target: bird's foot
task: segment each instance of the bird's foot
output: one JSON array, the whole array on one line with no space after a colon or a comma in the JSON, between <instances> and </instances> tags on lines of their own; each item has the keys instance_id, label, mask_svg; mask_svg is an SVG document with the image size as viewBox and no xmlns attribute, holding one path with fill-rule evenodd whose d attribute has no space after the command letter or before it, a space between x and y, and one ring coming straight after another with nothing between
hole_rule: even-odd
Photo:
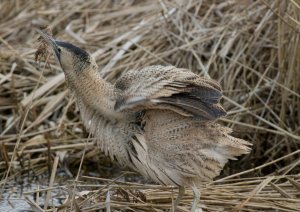
<instances>
[{"instance_id":1,"label":"bird's foot","mask_svg":"<svg viewBox=\"0 0 300 212\"><path fill-rule=\"evenodd\" d=\"M191 212L202 212L202 209L201 208L197 208L197 206L199 202L200 198L200 194L201 194L197 187L195 185L193 186L192 187L194 195L194 198L191 209Z\"/></svg>"},{"instance_id":2,"label":"bird's foot","mask_svg":"<svg viewBox=\"0 0 300 212\"><path fill-rule=\"evenodd\" d=\"M185 192L185 190L184 186L179 186L179 191L178 195L176 199L172 204L172 209L171 207L170 212L172 212L176 211L176 209L180 202Z\"/></svg>"}]
</instances>

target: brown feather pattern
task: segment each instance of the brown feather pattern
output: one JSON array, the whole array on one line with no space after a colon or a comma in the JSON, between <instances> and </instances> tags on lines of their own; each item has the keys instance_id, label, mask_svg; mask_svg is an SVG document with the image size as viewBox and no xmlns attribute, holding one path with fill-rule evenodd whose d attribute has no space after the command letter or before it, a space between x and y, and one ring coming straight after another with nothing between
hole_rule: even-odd
<instances>
[{"instance_id":1,"label":"brown feather pattern","mask_svg":"<svg viewBox=\"0 0 300 212\"><path fill-rule=\"evenodd\" d=\"M98 145L107 155L116 160L122 165L126 165L157 182L162 184L184 186L198 184L203 181L209 181L219 174L227 161L240 155L249 153L251 144L246 141L230 136L231 130L214 122L218 118L226 114L219 102L222 96L220 85L215 81L200 77L188 70L176 68L172 66L152 66L142 69L127 71L113 86L99 77L99 73L95 70L90 70L77 77L81 84L71 82L70 88L75 94L84 124L87 128L98 140Z\"/></svg>"}]
</instances>

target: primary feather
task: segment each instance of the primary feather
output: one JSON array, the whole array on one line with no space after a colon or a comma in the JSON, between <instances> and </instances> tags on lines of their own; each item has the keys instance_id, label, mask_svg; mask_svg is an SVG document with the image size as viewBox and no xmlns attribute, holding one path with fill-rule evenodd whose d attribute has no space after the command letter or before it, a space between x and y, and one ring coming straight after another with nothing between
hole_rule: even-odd
<instances>
[{"instance_id":1,"label":"primary feather","mask_svg":"<svg viewBox=\"0 0 300 212\"><path fill-rule=\"evenodd\" d=\"M115 85L116 90L120 90L122 96L116 101L115 110L119 112L129 110L146 108L167 109L172 110L186 116L191 116L205 120L213 120L226 114L225 111L219 103L219 101L222 95L220 86L214 81L202 78L192 72L185 69L179 69L172 66L152 66L139 70L133 70L129 71L118 80Z\"/></svg>"}]
</instances>

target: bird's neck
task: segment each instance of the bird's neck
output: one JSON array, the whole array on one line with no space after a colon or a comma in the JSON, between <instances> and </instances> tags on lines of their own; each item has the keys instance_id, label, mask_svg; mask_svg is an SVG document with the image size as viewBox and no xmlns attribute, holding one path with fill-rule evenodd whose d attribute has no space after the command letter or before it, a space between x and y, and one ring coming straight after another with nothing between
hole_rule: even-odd
<instances>
[{"instance_id":1,"label":"bird's neck","mask_svg":"<svg viewBox=\"0 0 300 212\"><path fill-rule=\"evenodd\" d=\"M111 118L119 118L120 114L116 113L114 110L114 106L117 95L112 84L106 81L102 78L97 70L84 70L84 72L76 74L78 76L66 76L69 86L71 91L75 93L75 97L80 101L86 106L98 113L100 113L104 116Z\"/></svg>"}]
</instances>

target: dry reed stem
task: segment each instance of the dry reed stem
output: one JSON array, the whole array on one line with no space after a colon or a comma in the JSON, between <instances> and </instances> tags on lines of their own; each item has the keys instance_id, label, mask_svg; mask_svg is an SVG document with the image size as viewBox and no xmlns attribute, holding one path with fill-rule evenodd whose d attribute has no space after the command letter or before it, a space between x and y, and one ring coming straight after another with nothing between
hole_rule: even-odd
<instances>
[{"instance_id":1,"label":"dry reed stem","mask_svg":"<svg viewBox=\"0 0 300 212\"><path fill-rule=\"evenodd\" d=\"M58 164L59 157L57 155L54 159L53 165L52 167L52 171L50 176L49 187L51 189L53 186L56 174L56 172ZM52 190L48 190L46 196L44 208L44 210L47 210L49 201L51 197L51 191Z\"/></svg>"}]
</instances>

